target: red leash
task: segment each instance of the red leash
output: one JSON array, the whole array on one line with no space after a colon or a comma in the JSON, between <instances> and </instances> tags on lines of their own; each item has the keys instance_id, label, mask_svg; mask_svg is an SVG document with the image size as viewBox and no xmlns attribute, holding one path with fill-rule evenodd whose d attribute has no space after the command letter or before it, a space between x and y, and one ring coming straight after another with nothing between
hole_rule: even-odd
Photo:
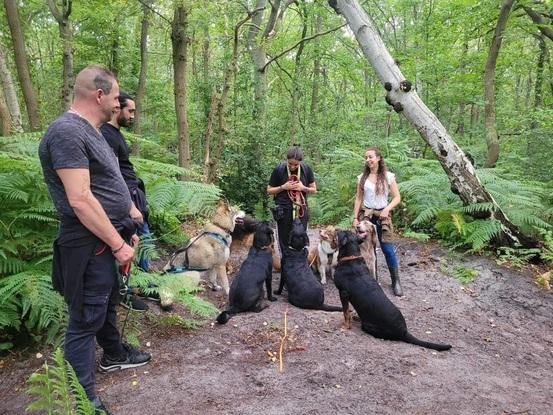
<instances>
[{"instance_id":1,"label":"red leash","mask_svg":"<svg viewBox=\"0 0 553 415\"><path fill-rule=\"evenodd\" d=\"M287 190L288 196L292 202L295 215L294 219L297 218L301 218L304 216L306 203L304 194L300 191L294 190ZM292 182L299 181L298 176L294 175L289 175L288 181Z\"/></svg>"}]
</instances>

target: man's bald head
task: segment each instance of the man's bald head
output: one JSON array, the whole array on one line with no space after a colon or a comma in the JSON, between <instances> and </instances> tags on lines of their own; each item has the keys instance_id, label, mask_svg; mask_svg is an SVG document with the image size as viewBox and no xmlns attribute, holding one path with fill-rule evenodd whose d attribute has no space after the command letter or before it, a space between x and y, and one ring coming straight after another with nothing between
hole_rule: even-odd
<instances>
[{"instance_id":1,"label":"man's bald head","mask_svg":"<svg viewBox=\"0 0 553 415\"><path fill-rule=\"evenodd\" d=\"M108 95L111 91L113 85L116 80L115 75L109 70L97 65L90 65L85 68L77 75L74 88L75 96L83 98L98 90L102 90L104 94Z\"/></svg>"}]
</instances>

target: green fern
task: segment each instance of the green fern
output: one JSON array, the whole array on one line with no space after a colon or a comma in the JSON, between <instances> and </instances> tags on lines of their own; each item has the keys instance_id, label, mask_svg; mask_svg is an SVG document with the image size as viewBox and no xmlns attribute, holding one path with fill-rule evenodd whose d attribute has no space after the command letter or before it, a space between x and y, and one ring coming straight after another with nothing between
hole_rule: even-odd
<instances>
[{"instance_id":1,"label":"green fern","mask_svg":"<svg viewBox=\"0 0 553 415\"><path fill-rule=\"evenodd\" d=\"M28 394L36 396L36 399L27 406L26 411L33 412L40 412L45 411L49 414L62 414L67 415L71 414L88 415L93 415L95 410L88 398L83 388L79 383L76 375L70 364L64 359L62 351L58 348L54 353L54 360L52 366L45 362L42 368L42 372L33 373L27 381L31 385L27 390Z\"/></svg>"}]
</instances>

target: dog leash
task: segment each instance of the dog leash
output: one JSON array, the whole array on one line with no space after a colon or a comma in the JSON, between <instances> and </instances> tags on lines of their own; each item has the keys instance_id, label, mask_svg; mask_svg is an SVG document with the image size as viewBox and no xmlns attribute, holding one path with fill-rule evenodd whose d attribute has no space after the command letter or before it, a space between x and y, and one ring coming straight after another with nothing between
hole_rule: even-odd
<instances>
[{"instance_id":1,"label":"dog leash","mask_svg":"<svg viewBox=\"0 0 553 415\"><path fill-rule=\"evenodd\" d=\"M358 255L360 256L350 255L352 256L341 257L343 258L338 258L338 262L340 263L349 261L362 258L362 256Z\"/></svg>"},{"instance_id":2,"label":"dog leash","mask_svg":"<svg viewBox=\"0 0 553 415\"><path fill-rule=\"evenodd\" d=\"M305 212L305 208L306 204L305 197L301 191L293 190L288 190L287 193L292 203L293 207L293 219L300 218L304 216ZM300 181L301 177L301 163L298 167L298 171L297 175L291 173L289 168L287 164L288 181L292 182L295 181Z\"/></svg>"}]
</instances>

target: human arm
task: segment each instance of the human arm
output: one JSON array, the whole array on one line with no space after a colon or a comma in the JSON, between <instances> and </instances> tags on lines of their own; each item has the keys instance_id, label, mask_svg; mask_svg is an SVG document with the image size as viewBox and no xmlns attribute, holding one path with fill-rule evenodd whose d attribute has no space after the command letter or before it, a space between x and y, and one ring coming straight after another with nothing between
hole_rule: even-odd
<instances>
[{"instance_id":1,"label":"human arm","mask_svg":"<svg viewBox=\"0 0 553 415\"><path fill-rule=\"evenodd\" d=\"M129 214L130 217L135 221L141 224L145 221L144 220L142 213L138 209L133 201L131 207Z\"/></svg>"},{"instance_id":2,"label":"human arm","mask_svg":"<svg viewBox=\"0 0 553 415\"><path fill-rule=\"evenodd\" d=\"M294 187L296 182L286 182L282 185L276 186L271 186L270 183L267 187L267 193L271 195L275 195L281 192L282 191L295 190Z\"/></svg>"},{"instance_id":3,"label":"human arm","mask_svg":"<svg viewBox=\"0 0 553 415\"><path fill-rule=\"evenodd\" d=\"M110 247L119 263L125 264L131 261L134 255L134 249L125 242L111 223L101 204L92 193L90 187L90 174L88 169L78 168L62 169L55 170L62 182L70 205L81 223L95 235Z\"/></svg>"},{"instance_id":4,"label":"human arm","mask_svg":"<svg viewBox=\"0 0 553 415\"><path fill-rule=\"evenodd\" d=\"M390 193L392 196L392 198L390 202L380 213L379 217L382 219L388 218L391 210L395 207L401 202L401 198L399 190L397 183L394 178L391 184L390 182L389 189Z\"/></svg>"},{"instance_id":5,"label":"human arm","mask_svg":"<svg viewBox=\"0 0 553 415\"><path fill-rule=\"evenodd\" d=\"M353 214L354 214L353 225L355 228L358 224L358 218L360 211L362 203L363 197L363 192L358 183L356 190L356 194L355 198Z\"/></svg>"}]
</instances>

